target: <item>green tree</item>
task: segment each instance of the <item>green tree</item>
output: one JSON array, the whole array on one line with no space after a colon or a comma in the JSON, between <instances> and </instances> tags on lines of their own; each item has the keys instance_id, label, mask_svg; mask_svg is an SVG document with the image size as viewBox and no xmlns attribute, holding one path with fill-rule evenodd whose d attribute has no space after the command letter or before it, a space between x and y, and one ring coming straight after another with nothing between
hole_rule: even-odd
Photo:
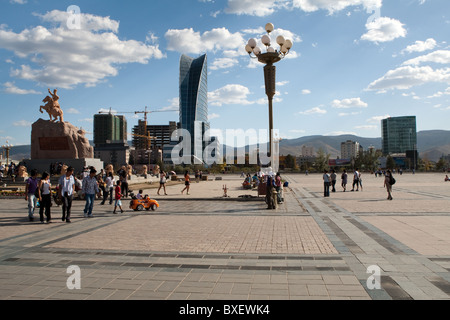
<instances>
[{"instance_id":1,"label":"green tree","mask_svg":"<svg viewBox=\"0 0 450 320\"><path fill-rule=\"evenodd\" d=\"M331 155L330 154L326 154L325 151L321 148L317 151L317 155L314 167L318 172L321 172L325 170L325 169L329 169L329 160Z\"/></svg>"},{"instance_id":2,"label":"green tree","mask_svg":"<svg viewBox=\"0 0 450 320\"><path fill-rule=\"evenodd\" d=\"M295 157L289 154L285 157L285 164L286 168L288 168L295 169L296 167L296 161Z\"/></svg>"},{"instance_id":3,"label":"green tree","mask_svg":"<svg viewBox=\"0 0 450 320\"><path fill-rule=\"evenodd\" d=\"M387 158L386 165L387 169L393 170L396 166L396 164L394 160L391 156L388 156Z\"/></svg>"}]
</instances>

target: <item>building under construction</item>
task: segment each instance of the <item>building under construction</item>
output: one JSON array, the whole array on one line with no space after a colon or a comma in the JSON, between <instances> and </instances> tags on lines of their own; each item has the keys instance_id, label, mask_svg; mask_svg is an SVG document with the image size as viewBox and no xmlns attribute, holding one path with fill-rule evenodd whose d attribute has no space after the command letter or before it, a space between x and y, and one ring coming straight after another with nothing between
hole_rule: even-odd
<instances>
[{"instance_id":1,"label":"building under construction","mask_svg":"<svg viewBox=\"0 0 450 320\"><path fill-rule=\"evenodd\" d=\"M171 144L171 138L174 131L177 130L178 126L176 122L171 122L167 125L147 125L147 121L139 120L138 125L133 128L133 135L132 145L134 149L131 155L132 159L131 164L143 165L156 164L163 161L162 156L164 147Z\"/></svg>"}]
</instances>

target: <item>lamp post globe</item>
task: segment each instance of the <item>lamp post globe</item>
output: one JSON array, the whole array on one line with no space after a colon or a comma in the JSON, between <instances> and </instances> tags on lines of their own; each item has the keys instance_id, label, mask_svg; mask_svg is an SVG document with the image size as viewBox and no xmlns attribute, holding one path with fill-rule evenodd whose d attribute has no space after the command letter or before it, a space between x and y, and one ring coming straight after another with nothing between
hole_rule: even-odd
<instances>
[{"instance_id":1,"label":"lamp post globe","mask_svg":"<svg viewBox=\"0 0 450 320\"><path fill-rule=\"evenodd\" d=\"M262 36L261 41L266 47L267 53L262 53L261 48L257 46L257 40L253 38L249 40L245 48L250 57L257 60L262 63L265 64L264 71L266 94L268 96L269 106L269 138L270 136L269 154L273 162L273 156L272 154L274 145L273 128L273 98L276 93L276 67L273 65L287 56L293 46L293 42L281 35L276 38L276 42L279 46L278 50L271 46L272 40L271 42L270 34L276 29L272 23L267 23L265 28L267 35Z\"/></svg>"}]
</instances>

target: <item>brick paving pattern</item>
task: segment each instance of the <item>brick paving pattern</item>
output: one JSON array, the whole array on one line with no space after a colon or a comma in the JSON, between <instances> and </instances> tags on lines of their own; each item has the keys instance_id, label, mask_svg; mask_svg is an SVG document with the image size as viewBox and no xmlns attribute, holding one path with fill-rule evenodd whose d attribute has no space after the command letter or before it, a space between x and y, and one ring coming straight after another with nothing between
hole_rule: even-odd
<instances>
[{"instance_id":1,"label":"brick paving pattern","mask_svg":"<svg viewBox=\"0 0 450 320\"><path fill-rule=\"evenodd\" d=\"M406 174L396 177L398 182L394 188L394 201L387 201L382 179L365 174L363 178L364 191L343 193L340 189L329 198L323 198L321 175L285 175L291 186L285 192L285 203L276 210L267 210L263 200L238 201L238 195L257 195L253 192L240 189L241 178L234 176L224 176L222 181L193 183L190 195L181 195L181 186L171 186L168 190L169 196L158 196L162 206L155 212L113 214L110 205L102 206L96 201L93 219L82 218L83 202L74 202L72 225L60 221L60 208L52 207L54 224L28 223L25 200L0 200L0 299L13 300L26 299L129 300L289 300L324 299L421 300L450 298L450 239L449 190L440 174ZM68 266L77 265L81 270L81 290L69 290L66 285ZM374 265L381 269L381 289L369 289L367 268ZM232 198L222 198L225 183ZM145 191L155 198L155 189Z\"/></svg>"}]
</instances>

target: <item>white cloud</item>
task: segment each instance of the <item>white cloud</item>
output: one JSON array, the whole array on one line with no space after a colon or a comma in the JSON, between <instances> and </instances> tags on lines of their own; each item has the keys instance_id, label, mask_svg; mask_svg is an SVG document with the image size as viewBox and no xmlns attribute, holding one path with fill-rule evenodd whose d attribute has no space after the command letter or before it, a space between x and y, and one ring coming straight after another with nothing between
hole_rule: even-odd
<instances>
[{"instance_id":1,"label":"white cloud","mask_svg":"<svg viewBox=\"0 0 450 320\"><path fill-rule=\"evenodd\" d=\"M301 90L303 91L301 92L303 95L307 95L311 94L311 90L307 89L303 89L305 90Z\"/></svg>"},{"instance_id":2,"label":"white cloud","mask_svg":"<svg viewBox=\"0 0 450 320\"><path fill-rule=\"evenodd\" d=\"M293 0L293 6L301 9L306 12L312 12L320 10L327 10L331 15L335 12L340 11L350 6L362 6L366 9L381 8L382 4L382 0Z\"/></svg>"},{"instance_id":3,"label":"white cloud","mask_svg":"<svg viewBox=\"0 0 450 320\"><path fill-rule=\"evenodd\" d=\"M332 106L335 108L341 109L356 108L367 108L368 106L368 104L362 101L361 98L357 97L359 98L344 99L342 100L335 100L332 102Z\"/></svg>"},{"instance_id":4,"label":"white cloud","mask_svg":"<svg viewBox=\"0 0 450 320\"><path fill-rule=\"evenodd\" d=\"M416 41L414 45L411 45L406 48L402 50L402 53L407 52L407 53L418 52L422 52L430 50L432 50L436 47L437 43L434 39L430 38L425 41Z\"/></svg>"},{"instance_id":5,"label":"white cloud","mask_svg":"<svg viewBox=\"0 0 450 320\"><path fill-rule=\"evenodd\" d=\"M409 89L415 86L419 86L428 83L438 82L439 83L450 83L450 68L438 69L434 69L428 66L420 67L405 66L397 68L398 69L388 71L384 76L370 84L367 90L385 91L395 89Z\"/></svg>"},{"instance_id":6,"label":"white cloud","mask_svg":"<svg viewBox=\"0 0 450 320\"><path fill-rule=\"evenodd\" d=\"M198 54L206 52L204 51L227 50L240 48L244 48L245 42L240 32L232 33L225 28L218 28L207 31L202 34L193 30L192 28L187 29L171 29L166 32L165 37L168 43L167 48L168 50L175 51L182 53L187 53Z\"/></svg>"},{"instance_id":7,"label":"white cloud","mask_svg":"<svg viewBox=\"0 0 450 320\"><path fill-rule=\"evenodd\" d=\"M338 116L340 117L353 116L361 114L363 112L346 112L344 113L339 113Z\"/></svg>"},{"instance_id":8,"label":"white cloud","mask_svg":"<svg viewBox=\"0 0 450 320\"><path fill-rule=\"evenodd\" d=\"M413 59L411 59L403 63L403 65L414 65L416 66L421 64L425 62L437 63L442 64L450 64L450 50L440 50L433 52L426 55L423 55Z\"/></svg>"},{"instance_id":9,"label":"white cloud","mask_svg":"<svg viewBox=\"0 0 450 320\"><path fill-rule=\"evenodd\" d=\"M228 5L225 10L225 13L231 14L244 15L250 15L262 17L267 16L273 13L279 7L283 4L284 0L261 0L257 1L251 0L228 0Z\"/></svg>"},{"instance_id":10,"label":"white cloud","mask_svg":"<svg viewBox=\"0 0 450 320\"><path fill-rule=\"evenodd\" d=\"M250 91L247 87L237 84L230 84L214 91L208 93L208 100L211 106L233 105L237 104L246 105L250 105L256 103L248 100L248 95L250 95Z\"/></svg>"},{"instance_id":11,"label":"white cloud","mask_svg":"<svg viewBox=\"0 0 450 320\"><path fill-rule=\"evenodd\" d=\"M380 42L387 42L392 41L397 38L406 36L407 32L402 23L398 20L386 17L382 17L365 24L368 32L361 37L361 39L377 43Z\"/></svg>"},{"instance_id":12,"label":"white cloud","mask_svg":"<svg viewBox=\"0 0 450 320\"><path fill-rule=\"evenodd\" d=\"M7 82L5 83L4 84L4 88L5 86L4 92L10 94L24 95L31 94L43 94L40 92L38 92L34 90L31 90L21 89L15 86L15 84L11 82Z\"/></svg>"},{"instance_id":13,"label":"white cloud","mask_svg":"<svg viewBox=\"0 0 450 320\"><path fill-rule=\"evenodd\" d=\"M362 125L360 126L356 126L355 129L366 130L378 130L378 126L376 125Z\"/></svg>"},{"instance_id":14,"label":"white cloud","mask_svg":"<svg viewBox=\"0 0 450 320\"><path fill-rule=\"evenodd\" d=\"M305 111L299 112L299 114L304 115L322 114L326 114L328 112L325 110L319 108L321 107L315 107L311 109Z\"/></svg>"},{"instance_id":15,"label":"white cloud","mask_svg":"<svg viewBox=\"0 0 450 320\"><path fill-rule=\"evenodd\" d=\"M27 2L27 0L10 0L10 3L15 4L26 4Z\"/></svg>"},{"instance_id":16,"label":"white cloud","mask_svg":"<svg viewBox=\"0 0 450 320\"><path fill-rule=\"evenodd\" d=\"M73 108L69 108L66 112L66 113L71 114L80 114L80 111L77 109ZM104 110L103 111L104 113Z\"/></svg>"},{"instance_id":17,"label":"white cloud","mask_svg":"<svg viewBox=\"0 0 450 320\"><path fill-rule=\"evenodd\" d=\"M437 98L441 97L445 95L450 95L450 87L448 87L444 92L440 91L433 95L426 97L429 98Z\"/></svg>"},{"instance_id":18,"label":"white cloud","mask_svg":"<svg viewBox=\"0 0 450 320\"><path fill-rule=\"evenodd\" d=\"M23 64L18 68L11 71L11 76L61 88L72 88L80 84L88 86L94 86L107 78L118 75L118 65L130 63L146 64L152 58L162 59L164 56L157 45L149 45L133 40L122 41L117 37L118 23L108 18L98 17L87 14L81 14L84 19L79 30L69 30L63 21L67 13L56 10L40 16L45 22L61 23L59 27L48 29L43 26L26 29L19 33L4 29L0 29L0 48L12 51L20 58L27 58L36 65ZM108 30L113 32L100 32L100 30Z\"/></svg>"},{"instance_id":19,"label":"white cloud","mask_svg":"<svg viewBox=\"0 0 450 320\"><path fill-rule=\"evenodd\" d=\"M208 116L208 120L212 120L217 118L221 118L219 117L221 116L215 113L213 113L209 115Z\"/></svg>"},{"instance_id":20,"label":"white cloud","mask_svg":"<svg viewBox=\"0 0 450 320\"><path fill-rule=\"evenodd\" d=\"M20 127L29 127L33 124L31 122L24 120L19 120L21 121L13 122L13 126Z\"/></svg>"},{"instance_id":21,"label":"white cloud","mask_svg":"<svg viewBox=\"0 0 450 320\"><path fill-rule=\"evenodd\" d=\"M238 64L240 62L236 59L230 58L218 58L213 62L209 68L209 69L213 70L224 69L230 68Z\"/></svg>"},{"instance_id":22,"label":"white cloud","mask_svg":"<svg viewBox=\"0 0 450 320\"><path fill-rule=\"evenodd\" d=\"M179 99L180 98L176 97L169 100L169 102L170 104L167 106L162 108L161 111L179 111Z\"/></svg>"},{"instance_id":23,"label":"white cloud","mask_svg":"<svg viewBox=\"0 0 450 320\"><path fill-rule=\"evenodd\" d=\"M382 116L375 116L369 119L367 119L367 122L370 123L379 123L383 120L392 117L389 115L386 115Z\"/></svg>"}]
</instances>

